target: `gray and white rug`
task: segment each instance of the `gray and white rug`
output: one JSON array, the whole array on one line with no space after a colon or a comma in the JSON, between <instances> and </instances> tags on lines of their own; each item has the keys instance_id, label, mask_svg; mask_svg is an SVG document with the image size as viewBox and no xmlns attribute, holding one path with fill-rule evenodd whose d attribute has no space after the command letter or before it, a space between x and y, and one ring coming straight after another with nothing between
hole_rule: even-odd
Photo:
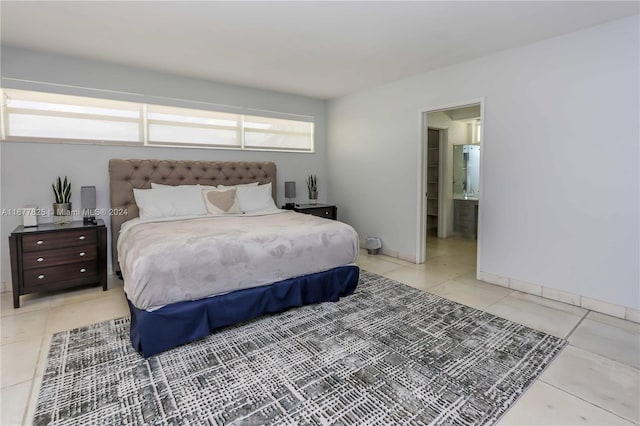
<instances>
[{"instance_id":1,"label":"gray and white rug","mask_svg":"<svg viewBox=\"0 0 640 426\"><path fill-rule=\"evenodd\" d=\"M59 333L53 336L34 419L36 425L140 424L161 425L240 424L336 424L343 425L436 424L459 425L492 424L500 418L565 345L566 341L489 314L421 291L363 270L357 292L335 303L306 306L220 330L206 338L145 360L132 349L128 338L129 318L122 318Z\"/></svg>"}]
</instances>

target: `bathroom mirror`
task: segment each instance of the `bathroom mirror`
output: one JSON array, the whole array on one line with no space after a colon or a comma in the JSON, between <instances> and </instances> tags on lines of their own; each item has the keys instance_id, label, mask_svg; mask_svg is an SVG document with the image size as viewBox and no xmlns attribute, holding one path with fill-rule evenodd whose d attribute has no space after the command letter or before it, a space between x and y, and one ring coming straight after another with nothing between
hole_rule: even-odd
<instances>
[{"instance_id":1,"label":"bathroom mirror","mask_svg":"<svg viewBox=\"0 0 640 426\"><path fill-rule=\"evenodd\" d=\"M479 192L480 146L468 144L466 145L454 145L453 150L453 194L454 198L479 198Z\"/></svg>"}]
</instances>

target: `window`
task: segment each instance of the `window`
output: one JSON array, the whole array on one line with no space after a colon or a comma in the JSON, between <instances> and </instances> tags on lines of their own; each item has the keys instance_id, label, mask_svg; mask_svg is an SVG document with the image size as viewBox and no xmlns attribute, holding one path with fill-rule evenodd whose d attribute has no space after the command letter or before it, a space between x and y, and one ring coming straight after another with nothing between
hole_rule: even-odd
<instances>
[{"instance_id":1,"label":"window","mask_svg":"<svg viewBox=\"0 0 640 426\"><path fill-rule=\"evenodd\" d=\"M242 119L240 115L209 111L148 105L147 110L147 144L160 145L167 144L233 147L241 147L240 123Z\"/></svg>"},{"instance_id":2,"label":"window","mask_svg":"<svg viewBox=\"0 0 640 426\"><path fill-rule=\"evenodd\" d=\"M267 148L271 147L290 150L308 150L309 136L313 134L313 123L309 122L251 116L245 116L243 126L245 147L256 148Z\"/></svg>"},{"instance_id":3,"label":"window","mask_svg":"<svg viewBox=\"0 0 640 426\"><path fill-rule=\"evenodd\" d=\"M140 105L134 103L34 92L30 92L5 89L3 103L4 136L17 140L34 140L49 139L87 141L139 142L141 116Z\"/></svg>"},{"instance_id":4,"label":"window","mask_svg":"<svg viewBox=\"0 0 640 426\"><path fill-rule=\"evenodd\" d=\"M313 152L313 141L314 125L311 117L306 121L246 115L215 111L119 101L8 89L4 89L2 107L2 139L12 141L109 143L118 144L139 144L147 146L174 146L261 150L276 150Z\"/></svg>"}]
</instances>

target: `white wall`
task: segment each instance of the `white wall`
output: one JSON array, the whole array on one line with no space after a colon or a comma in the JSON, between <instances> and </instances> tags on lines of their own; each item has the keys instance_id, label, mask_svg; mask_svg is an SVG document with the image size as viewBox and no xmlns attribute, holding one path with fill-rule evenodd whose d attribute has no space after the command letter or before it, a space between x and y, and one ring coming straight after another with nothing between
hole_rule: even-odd
<instances>
[{"instance_id":1,"label":"white wall","mask_svg":"<svg viewBox=\"0 0 640 426\"><path fill-rule=\"evenodd\" d=\"M263 90L190 79L142 70L13 48L2 47L2 87L44 90L42 85L11 80L19 79L139 94L141 95L111 94L107 97L144 102L185 105L173 99L158 99L162 97L213 103L236 107L241 111L252 113L267 111L315 116L315 153L286 153L179 148L104 146L63 144L2 142L0 149L1 173L1 208L8 209L33 204L49 208L53 200L50 185L57 175L67 175L73 183L73 208L80 208L80 185L96 185L98 208L109 208L108 159L113 158L133 158L274 161L278 168L278 204L284 204L284 180L296 180L298 190L297 202L306 202L306 176L312 173L318 175L320 202L329 200L326 173L326 101ZM1 220L1 251L0 268L3 290L7 290L6 283L11 282L7 240L10 232L22 222L18 216L3 216ZM56 92L93 96L89 91L58 86Z\"/></svg>"},{"instance_id":2,"label":"white wall","mask_svg":"<svg viewBox=\"0 0 640 426\"><path fill-rule=\"evenodd\" d=\"M420 140L418 117L421 110L486 97L482 161L480 270L633 308L640 308L639 121L639 18L635 16L410 78L333 100L329 105L328 173L332 201L341 206L342 217L362 235L379 235L389 249L415 258L418 191L418 144Z\"/></svg>"}]
</instances>

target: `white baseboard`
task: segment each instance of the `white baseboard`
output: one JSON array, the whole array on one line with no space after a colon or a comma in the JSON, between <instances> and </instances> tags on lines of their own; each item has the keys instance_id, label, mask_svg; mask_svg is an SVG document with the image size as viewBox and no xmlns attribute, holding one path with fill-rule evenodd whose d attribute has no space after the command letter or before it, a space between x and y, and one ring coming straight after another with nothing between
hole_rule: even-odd
<instances>
[{"instance_id":1,"label":"white baseboard","mask_svg":"<svg viewBox=\"0 0 640 426\"><path fill-rule=\"evenodd\" d=\"M382 247L380 251L380 254L390 257L396 258L413 263L416 263L416 258L415 254L404 254L397 251ZM366 250L366 241L359 241L360 248Z\"/></svg>"},{"instance_id":2,"label":"white baseboard","mask_svg":"<svg viewBox=\"0 0 640 426\"><path fill-rule=\"evenodd\" d=\"M638 323L640 323L640 310L606 302L585 296L559 290L523 281L486 272L479 271L476 276L479 280L526 293L569 304L593 311Z\"/></svg>"}]
</instances>

